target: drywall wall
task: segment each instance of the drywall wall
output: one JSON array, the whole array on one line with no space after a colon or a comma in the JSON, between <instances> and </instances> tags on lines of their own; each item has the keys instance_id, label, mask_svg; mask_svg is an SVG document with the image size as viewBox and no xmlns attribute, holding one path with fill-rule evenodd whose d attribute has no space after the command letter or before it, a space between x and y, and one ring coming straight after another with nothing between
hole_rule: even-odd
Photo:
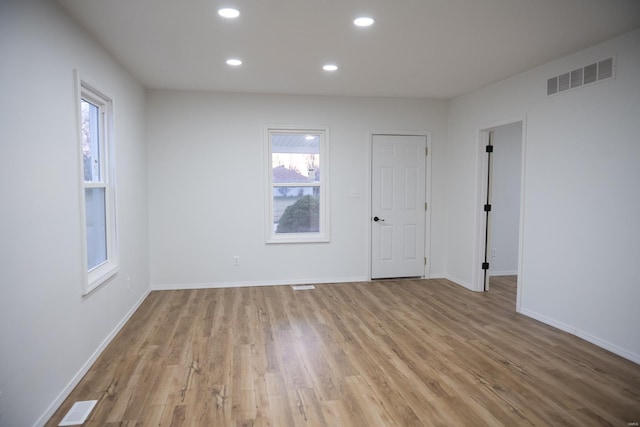
<instances>
[{"instance_id":1,"label":"drywall wall","mask_svg":"<svg viewBox=\"0 0 640 427\"><path fill-rule=\"evenodd\" d=\"M449 277L472 289L478 267L474 250L477 236L476 217L481 202L476 197L478 185L478 132L496 122L509 123L513 117L526 117L522 273L519 283L521 312L585 338L627 358L640 362L640 336L637 331L640 315L637 304L640 299L640 281L635 267L640 256L640 223L637 219L640 208L640 143L640 29L450 101L448 113L447 176L448 257L447 270ZM546 97L546 79L611 56L617 56L616 78Z\"/></svg>"},{"instance_id":2,"label":"drywall wall","mask_svg":"<svg viewBox=\"0 0 640 427\"><path fill-rule=\"evenodd\" d=\"M166 91L151 91L147 93L148 121L150 232L151 281L154 288L225 286L364 280L369 274L369 162L370 132L377 130L413 131L426 130L432 134L431 255L431 271L433 276L444 275L444 148L446 121L446 103L442 101L325 97L224 94ZM265 181L268 171L264 133L265 126L272 124L329 126L330 131L330 173L331 239L330 243L265 244ZM233 256L239 256L239 266L233 266Z\"/></svg>"},{"instance_id":3,"label":"drywall wall","mask_svg":"<svg viewBox=\"0 0 640 427\"><path fill-rule=\"evenodd\" d=\"M499 127L494 130L492 143L494 147L492 155L491 232L490 275L517 275L518 263L519 237L521 169L522 139L522 122L512 124Z\"/></svg>"},{"instance_id":4,"label":"drywall wall","mask_svg":"<svg viewBox=\"0 0 640 427\"><path fill-rule=\"evenodd\" d=\"M20 0L0 2L0 198L2 205L0 214L0 426L26 426L43 424L105 342L148 291L148 252L145 123L145 91L51 1ZM82 297L81 229L78 144L73 68L78 68L82 78L114 99L118 229L121 268L118 275L88 296Z\"/></svg>"}]
</instances>

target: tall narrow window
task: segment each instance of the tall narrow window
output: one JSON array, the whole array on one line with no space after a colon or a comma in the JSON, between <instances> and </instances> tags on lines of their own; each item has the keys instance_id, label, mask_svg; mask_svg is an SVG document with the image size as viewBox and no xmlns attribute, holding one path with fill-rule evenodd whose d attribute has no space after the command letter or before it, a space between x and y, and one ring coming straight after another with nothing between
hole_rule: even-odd
<instances>
[{"instance_id":1,"label":"tall narrow window","mask_svg":"<svg viewBox=\"0 0 640 427\"><path fill-rule=\"evenodd\" d=\"M84 223L83 232L84 255L83 266L86 276L83 294L87 294L114 275L118 269L115 222L115 210L113 180L113 169L111 147L112 101L108 98L84 82L79 81L79 131L82 184L81 193Z\"/></svg>"},{"instance_id":2,"label":"tall narrow window","mask_svg":"<svg viewBox=\"0 0 640 427\"><path fill-rule=\"evenodd\" d=\"M328 152L328 130L324 128L299 128L295 129L269 128L267 132L268 148L268 204L267 243L324 242L329 241Z\"/></svg>"}]
</instances>

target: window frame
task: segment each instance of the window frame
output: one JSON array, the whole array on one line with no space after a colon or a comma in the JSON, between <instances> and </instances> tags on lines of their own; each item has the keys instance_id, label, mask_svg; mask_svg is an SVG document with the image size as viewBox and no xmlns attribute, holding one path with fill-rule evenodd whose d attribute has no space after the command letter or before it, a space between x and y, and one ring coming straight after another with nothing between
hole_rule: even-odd
<instances>
[{"instance_id":1,"label":"window frame","mask_svg":"<svg viewBox=\"0 0 640 427\"><path fill-rule=\"evenodd\" d=\"M81 243L82 253L81 257L82 279L82 296L87 295L116 275L119 270L119 265L116 222L115 185L115 173L113 149L113 100L80 78L79 72L75 69L76 93L76 116L77 120L80 206L81 230ZM88 268L87 213L85 191L94 188L104 188L106 248L106 260L91 269ZM85 181L85 172L82 127L82 104L83 100L98 107L98 144L100 177L100 181Z\"/></svg>"},{"instance_id":2,"label":"window frame","mask_svg":"<svg viewBox=\"0 0 640 427\"><path fill-rule=\"evenodd\" d=\"M330 179L329 130L328 126L284 125L270 125L265 127L265 147L266 185L265 189L266 211L265 231L267 244L314 243L325 243L330 242ZM291 183L290 187L320 187L319 203L319 231L304 233L275 233L274 226L274 202L273 197L275 185L273 181L272 146L272 137L273 133L285 133L305 135L316 134L320 135L319 153L321 169L319 183Z\"/></svg>"}]
</instances>

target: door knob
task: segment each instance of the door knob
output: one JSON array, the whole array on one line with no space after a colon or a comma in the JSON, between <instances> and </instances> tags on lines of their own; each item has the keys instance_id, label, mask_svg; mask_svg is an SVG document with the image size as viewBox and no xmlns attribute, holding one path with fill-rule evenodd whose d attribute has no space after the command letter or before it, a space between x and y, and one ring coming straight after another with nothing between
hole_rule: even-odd
<instances>
[{"instance_id":1,"label":"door knob","mask_svg":"<svg viewBox=\"0 0 640 427\"><path fill-rule=\"evenodd\" d=\"M374 222L382 221L384 222L385 220L380 218L376 216L373 219Z\"/></svg>"}]
</instances>

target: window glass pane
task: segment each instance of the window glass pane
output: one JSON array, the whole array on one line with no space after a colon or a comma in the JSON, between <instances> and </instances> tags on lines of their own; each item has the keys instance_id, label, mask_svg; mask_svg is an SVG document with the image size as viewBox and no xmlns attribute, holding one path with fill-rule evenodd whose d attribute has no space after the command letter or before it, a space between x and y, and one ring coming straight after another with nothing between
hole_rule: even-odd
<instances>
[{"instance_id":1,"label":"window glass pane","mask_svg":"<svg viewBox=\"0 0 640 427\"><path fill-rule=\"evenodd\" d=\"M101 264L107 260L106 226L105 203L105 188L85 188L85 195L86 221L87 248L88 270L90 270Z\"/></svg>"},{"instance_id":2,"label":"window glass pane","mask_svg":"<svg viewBox=\"0 0 640 427\"><path fill-rule=\"evenodd\" d=\"M273 173L272 178L274 183L299 183L320 182L320 134L284 133L273 133L271 136L272 165Z\"/></svg>"},{"instance_id":3,"label":"window glass pane","mask_svg":"<svg viewBox=\"0 0 640 427\"><path fill-rule=\"evenodd\" d=\"M99 126L99 107L83 99L81 101L82 141L84 168L84 180L88 182L98 182L101 180L100 171Z\"/></svg>"},{"instance_id":4,"label":"window glass pane","mask_svg":"<svg viewBox=\"0 0 640 427\"><path fill-rule=\"evenodd\" d=\"M274 228L274 233L302 233L319 232L320 192L320 186L305 187L284 186L273 188Z\"/></svg>"}]
</instances>

